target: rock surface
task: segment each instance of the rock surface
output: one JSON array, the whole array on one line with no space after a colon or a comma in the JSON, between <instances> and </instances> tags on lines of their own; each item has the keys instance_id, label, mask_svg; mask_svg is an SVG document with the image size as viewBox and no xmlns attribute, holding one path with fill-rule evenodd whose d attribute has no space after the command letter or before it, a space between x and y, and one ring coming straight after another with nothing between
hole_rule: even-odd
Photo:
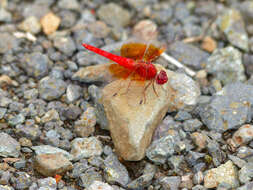
<instances>
[{"instance_id":1,"label":"rock surface","mask_svg":"<svg viewBox=\"0 0 253 190\"><path fill-rule=\"evenodd\" d=\"M227 161L226 163L222 165L217 168L212 169L207 171L207 172L204 178L204 186L207 188L214 188L218 186L219 184L224 182L230 184L232 188L234 188L238 187L239 184L238 179L238 175L236 167L233 165L232 161Z\"/></svg>"},{"instance_id":2,"label":"rock surface","mask_svg":"<svg viewBox=\"0 0 253 190\"><path fill-rule=\"evenodd\" d=\"M104 106L107 117L112 138L115 144L116 151L126 160L139 160L143 158L145 154L145 150L150 143L154 130L161 121L168 109L174 110L184 108L186 109L196 104L196 99L200 94L198 86L194 82L194 81L185 75L181 74L177 74L167 70L167 74L169 79L167 83L162 86L154 85L159 96L158 98L151 87L146 89L146 102L143 98L143 87L137 82L133 81L125 94L128 81L117 80L111 83L104 88L102 94L102 103ZM123 88L121 87L122 83L126 83ZM142 116L138 114L142 112Z\"/></svg>"}]
</instances>

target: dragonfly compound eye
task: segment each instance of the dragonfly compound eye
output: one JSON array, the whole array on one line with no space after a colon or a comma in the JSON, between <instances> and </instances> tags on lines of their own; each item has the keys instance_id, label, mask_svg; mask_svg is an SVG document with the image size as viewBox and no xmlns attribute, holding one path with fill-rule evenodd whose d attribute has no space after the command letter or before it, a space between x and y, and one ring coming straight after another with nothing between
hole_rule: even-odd
<instances>
[{"instance_id":1,"label":"dragonfly compound eye","mask_svg":"<svg viewBox=\"0 0 253 190\"><path fill-rule=\"evenodd\" d=\"M167 73L163 70L161 70L158 74L156 78L156 83L160 85L165 84L168 80Z\"/></svg>"}]
</instances>

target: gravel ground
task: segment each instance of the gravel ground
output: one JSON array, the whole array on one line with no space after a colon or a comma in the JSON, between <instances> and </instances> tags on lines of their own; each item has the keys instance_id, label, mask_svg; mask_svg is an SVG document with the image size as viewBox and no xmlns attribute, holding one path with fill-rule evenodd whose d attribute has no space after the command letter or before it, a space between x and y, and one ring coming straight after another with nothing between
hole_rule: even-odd
<instances>
[{"instance_id":1,"label":"gravel ground","mask_svg":"<svg viewBox=\"0 0 253 190\"><path fill-rule=\"evenodd\" d=\"M213 189L225 190L234 189L244 190L253 189L253 126L252 122L253 112L252 108L253 100L253 2L249 0L215 0L137 0L120 1L100 0L0 0L0 190L46 189L75 190L83 189L92 190L118 190L129 189L142 190L192 189L196 190ZM106 59L84 50L81 44L86 43L113 50L133 35L148 37L150 28L157 31L157 40L167 45L166 52L197 73L192 79L198 84L201 94L192 109L169 110L155 131L151 145L147 148L145 157L139 161L126 161L116 154L102 107L98 102L104 84L91 77L83 78L78 75L78 71L88 66L106 64ZM158 62L168 69L180 73L184 72L160 58ZM174 81L186 80L178 74Z\"/></svg>"}]
</instances>

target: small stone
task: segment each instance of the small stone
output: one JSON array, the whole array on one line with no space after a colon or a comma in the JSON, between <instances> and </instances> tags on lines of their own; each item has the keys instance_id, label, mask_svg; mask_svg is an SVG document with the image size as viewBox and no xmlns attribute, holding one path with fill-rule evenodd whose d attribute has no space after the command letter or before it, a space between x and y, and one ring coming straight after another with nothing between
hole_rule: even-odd
<instances>
[{"instance_id":1,"label":"small stone","mask_svg":"<svg viewBox=\"0 0 253 190\"><path fill-rule=\"evenodd\" d=\"M49 60L47 56L48 55L43 54L39 52L35 52L25 56L25 61L23 67L29 76L35 77L35 78L39 79L47 75L48 74Z\"/></svg>"},{"instance_id":2,"label":"small stone","mask_svg":"<svg viewBox=\"0 0 253 190\"><path fill-rule=\"evenodd\" d=\"M253 138L253 125L246 124L241 127L234 133L232 138L233 140L237 145L241 145L249 143Z\"/></svg>"},{"instance_id":3,"label":"small stone","mask_svg":"<svg viewBox=\"0 0 253 190\"><path fill-rule=\"evenodd\" d=\"M0 22L11 22L12 21L12 17L11 13L4 9L5 8L0 7Z\"/></svg>"},{"instance_id":4,"label":"small stone","mask_svg":"<svg viewBox=\"0 0 253 190\"><path fill-rule=\"evenodd\" d=\"M102 154L103 150L103 148L101 142L95 137L91 137L87 138L75 138L71 143L71 153L74 157L74 160L79 160L85 158L89 158L93 156L99 156Z\"/></svg>"},{"instance_id":5,"label":"small stone","mask_svg":"<svg viewBox=\"0 0 253 190\"><path fill-rule=\"evenodd\" d=\"M219 92L219 96L214 96L211 102L204 105L200 110L199 114L201 117L203 123L211 130L222 132L226 131L230 129L237 129L241 125L251 120L251 111L250 106L253 102L252 95L253 97L253 86L237 82L238 83L232 83L227 85Z\"/></svg>"},{"instance_id":6,"label":"small stone","mask_svg":"<svg viewBox=\"0 0 253 190\"><path fill-rule=\"evenodd\" d=\"M57 184L55 178L51 177L46 177L48 178L40 179L37 181L38 185L38 187L43 188L41 187L45 188L49 188L49 190L54 189L58 188L57 187Z\"/></svg>"},{"instance_id":7,"label":"small stone","mask_svg":"<svg viewBox=\"0 0 253 190\"><path fill-rule=\"evenodd\" d=\"M0 184L3 185L7 185L8 184L10 179L12 175L9 171L6 171L1 173Z\"/></svg>"},{"instance_id":8,"label":"small stone","mask_svg":"<svg viewBox=\"0 0 253 190\"><path fill-rule=\"evenodd\" d=\"M12 187L5 185L0 185L0 190L14 190Z\"/></svg>"},{"instance_id":9,"label":"small stone","mask_svg":"<svg viewBox=\"0 0 253 190\"><path fill-rule=\"evenodd\" d=\"M89 170L88 170L84 173L80 175L79 180L80 187L81 186L87 188L93 183L96 181L101 181L102 183L102 178L101 174L91 169Z\"/></svg>"},{"instance_id":10,"label":"small stone","mask_svg":"<svg viewBox=\"0 0 253 190\"><path fill-rule=\"evenodd\" d=\"M242 159L244 159L252 155L253 153L253 149L250 148L246 146L240 146L242 147L238 148L237 152L237 156Z\"/></svg>"},{"instance_id":11,"label":"small stone","mask_svg":"<svg viewBox=\"0 0 253 190\"><path fill-rule=\"evenodd\" d=\"M189 119L193 119L192 118L191 114L185 111L180 110L176 115L175 118L175 120L180 121L184 121Z\"/></svg>"},{"instance_id":12,"label":"small stone","mask_svg":"<svg viewBox=\"0 0 253 190\"><path fill-rule=\"evenodd\" d=\"M230 184L223 182L219 184L217 188L217 190L228 190L232 189Z\"/></svg>"},{"instance_id":13,"label":"small stone","mask_svg":"<svg viewBox=\"0 0 253 190\"><path fill-rule=\"evenodd\" d=\"M49 35L55 32L58 28L60 24L61 20L59 17L54 14L55 13L49 12L51 13L48 13L41 18L40 23L42 27L43 31L46 35Z\"/></svg>"},{"instance_id":14,"label":"small stone","mask_svg":"<svg viewBox=\"0 0 253 190\"><path fill-rule=\"evenodd\" d=\"M27 18L22 22L18 25L19 29L24 30L22 31L33 33L31 34L36 34L40 32L41 30L41 26L39 21L35 16L31 16Z\"/></svg>"},{"instance_id":15,"label":"small stone","mask_svg":"<svg viewBox=\"0 0 253 190\"><path fill-rule=\"evenodd\" d=\"M31 176L24 172L17 172L17 176L18 175L15 179L14 177L14 186L16 190L24 190L29 188L32 183L32 179Z\"/></svg>"},{"instance_id":16,"label":"small stone","mask_svg":"<svg viewBox=\"0 0 253 190\"><path fill-rule=\"evenodd\" d=\"M231 155L228 155L228 158L239 168L241 168L245 166L247 162L244 160L239 158L239 157Z\"/></svg>"},{"instance_id":17,"label":"small stone","mask_svg":"<svg viewBox=\"0 0 253 190\"><path fill-rule=\"evenodd\" d=\"M12 35L8 33L5 33L1 32L0 35L0 42L1 40L0 47L0 54L3 54L11 50L17 49L19 46L19 40L17 39ZM6 45L7 44L9 45Z\"/></svg>"},{"instance_id":18,"label":"small stone","mask_svg":"<svg viewBox=\"0 0 253 190\"><path fill-rule=\"evenodd\" d=\"M72 0L71 2L68 0L62 0L58 1L58 6L63 9L76 10L78 10L80 7L79 2L76 0Z\"/></svg>"},{"instance_id":19,"label":"small stone","mask_svg":"<svg viewBox=\"0 0 253 190\"><path fill-rule=\"evenodd\" d=\"M201 128L202 124L198 119L190 119L188 120L187 120L183 123L184 131L189 132L193 132Z\"/></svg>"},{"instance_id":20,"label":"small stone","mask_svg":"<svg viewBox=\"0 0 253 190\"><path fill-rule=\"evenodd\" d=\"M73 156L66 151L59 148L48 145L41 145L39 146L32 146L31 148L35 151L36 155L47 154L52 154L63 153L61 154L67 158L67 159L72 160L73 158Z\"/></svg>"},{"instance_id":21,"label":"small stone","mask_svg":"<svg viewBox=\"0 0 253 190\"><path fill-rule=\"evenodd\" d=\"M239 11L234 9L228 9L228 10L223 13L225 14L220 15L217 19L217 21L218 25L222 32L224 32L229 42L233 45L246 51L248 51L249 47L248 46L248 37L247 33L245 29L245 24L243 19Z\"/></svg>"},{"instance_id":22,"label":"small stone","mask_svg":"<svg viewBox=\"0 0 253 190\"><path fill-rule=\"evenodd\" d=\"M0 106L0 120L3 118L6 113L7 109L5 108L1 108Z\"/></svg>"},{"instance_id":23,"label":"small stone","mask_svg":"<svg viewBox=\"0 0 253 190\"><path fill-rule=\"evenodd\" d=\"M203 172L199 171L200 172L195 173L193 177L193 183L196 184L202 184L202 183L204 179L204 177Z\"/></svg>"},{"instance_id":24,"label":"small stone","mask_svg":"<svg viewBox=\"0 0 253 190\"><path fill-rule=\"evenodd\" d=\"M141 21L140 21L134 26L133 31L133 35L139 39L143 39L145 41L152 40L156 40L157 36L157 25L153 22L150 20L143 20Z\"/></svg>"},{"instance_id":25,"label":"small stone","mask_svg":"<svg viewBox=\"0 0 253 190\"><path fill-rule=\"evenodd\" d=\"M20 153L20 148L21 150L20 144L13 138L6 133L2 132L1 134L0 132L0 140L1 138L0 145L0 156L5 157L15 157L15 158L19 157Z\"/></svg>"},{"instance_id":26,"label":"small stone","mask_svg":"<svg viewBox=\"0 0 253 190\"><path fill-rule=\"evenodd\" d=\"M171 176L169 177L162 177L158 179L160 184L161 184L164 189L171 189L175 190L179 189L179 186L181 182L181 178L178 176Z\"/></svg>"},{"instance_id":27,"label":"small stone","mask_svg":"<svg viewBox=\"0 0 253 190\"><path fill-rule=\"evenodd\" d=\"M17 125L16 128L16 132L19 136L24 137L25 137L31 140L35 140L39 138L41 135L41 131L38 125L34 124L35 123L27 124L27 123L26 121L26 125Z\"/></svg>"},{"instance_id":28,"label":"small stone","mask_svg":"<svg viewBox=\"0 0 253 190\"><path fill-rule=\"evenodd\" d=\"M80 86L71 84L67 86L66 93L67 98L68 102L74 102L80 98L81 96L81 90L82 90Z\"/></svg>"},{"instance_id":29,"label":"small stone","mask_svg":"<svg viewBox=\"0 0 253 190\"><path fill-rule=\"evenodd\" d=\"M175 150L174 148L176 143L178 142L177 135L178 134L173 134L175 135L168 135L164 137L153 142L152 143L148 148L146 152L146 156L152 161L156 163L163 164L165 163L167 158L172 155L174 154Z\"/></svg>"},{"instance_id":30,"label":"small stone","mask_svg":"<svg viewBox=\"0 0 253 190\"><path fill-rule=\"evenodd\" d=\"M208 36L204 38L202 42L201 47L202 49L210 53L212 53L217 47L217 43L212 37Z\"/></svg>"},{"instance_id":31,"label":"small stone","mask_svg":"<svg viewBox=\"0 0 253 190\"><path fill-rule=\"evenodd\" d=\"M22 169L26 168L26 160L20 160L14 163L14 167L17 169Z\"/></svg>"},{"instance_id":32,"label":"small stone","mask_svg":"<svg viewBox=\"0 0 253 190\"><path fill-rule=\"evenodd\" d=\"M45 114L41 119L42 124L43 123L47 123L53 121L59 121L60 119L59 114L55 109L51 109L53 110L50 110L47 112Z\"/></svg>"},{"instance_id":33,"label":"small stone","mask_svg":"<svg viewBox=\"0 0 253 190\"><path fill-rule=\"evenodd\" d=\"M32 89L24 91L24 98L28 100L32 99L36 99L38 97L38 93L39 95L38 89Z\"/></svg>"},{"instance_id":34,"label":"small stone","mask_svg":"<svg viewBox=\"0 0 253 190\"><path fill-rule=\"evenodd\" d=\"M76 50L76 46L72 38L70 37L58 37L54 38L54 46L58 49L63 53L68 56L71 56L74 52Z\"/></svg>"},{"instance_id":35,"label":"small stone","mask_svg":"<svg viewBox=\"0 0 253 190\"><path fill-rule=\"evenodd\" d=\"M218 186L218 184L224 182L229 184L233 187L231 188L235 188L239 186L239 183L237 177L237 170L236 168L231 161L227 161L226 163L216 168L208 170L204 178L204 186L207 188L214 188Z\"/></svg>"},{"instance_id":36,"label":"small stone","mask_svg":"<svg viewBox=\"0 0 253 190\"><path fill-rule=\"evenodd\" d=\"M93 22L88 25L88 30L97 38L103 38L107 37L111 30L110 29L104 22L100 21L95 21L97 22Z\"/></svg>"},{"instance_id":37,"label":"small stone","mask_svg":"<svg viewBox=\"0 0 253 190\"><path fill-rule=\"evenodd\" d=\"M62 96L65 92L66 88L66 84L63 80L59 79L49 78L51 77L46 77L42 79L41 79L39 83L39 93L41 98L48 101L56 99Z\"/></svg>"},{"instance_id":38,"label":"small stone","mask_svg":"<svg viewBox=\"0 0 253 190\"><path fill-rule=\"evenodd\" d=\"M118 5L114 3L110 3L108 4L102 5L99 9L97 13L99 18L105 22L109 25L113 26L114 27L118 28L126 26L130 23L130 19L131 17L129 12ZM115 19L112 19L113 18Z\"/></svg>"},{"instance_id":39,"label":"small stone","mask_svg":"<svg viewBox=\"0 0 253 190\"><path fill-rule=\"evenodd\" d=\"M187 188L188 189L192 189L193 185L192 178L192 174L190 173L188 174L187 174L181 177L181 182L180 186L182 189Z\"/></svg>"},{"instance_id":40,"label":"small stone","mask_svg":"<svg viewBox=\"0 0 253 190\"><path fill-rule=\"evenodd\" d=\"M187 164L184 158L184 156L176 156L178 155L174 156L174 155L168 158L168 163L169 167L173 170L172 171L179 175L183 175L183 171L186 170L188 170Z\"/></svg>"},{"instance_id":41,"label":"small stone","mask_svg":"<svg viewBox=\"0 0 253 190\"><path fill-rule=\"evenodd\" d=\"M245 81L246 77L244 73L244 67L242 63L242 54L238 50L231 46L224 48L215 50L212 55L208 58L208 62L206 67L207 71L207 72L212 74L224 84L226 84L238 81Z\"/></svg>"},{"instance_id":42,"label":"small stone","mask_svg":"<svg viewBox=\"0 0 253 190\"><path fill-rule=\"evenodd\" d=\"M213 162L216 167L218 166L225 161L226 157L226 154L220 149L219 145L216 141L212 140L209 140L207 146L208 151L209 153L212 157Z\"/></svg>"},{"instance_id":43,"label":"small stone","mask_svg":"<svg viewBox=\"0 0 253 190\"><path fill-rule=\"evenodd\" d=\"M61 153L57 153L53 154L41 154L36 156L35 159L34 164L34 168L40 173L45 176L54 176L57 174L61 175L65 173L66 171L71 170L73 166L72 165L70 161Z\"/></svg>"},{"instance_id":44,"label":"small stone","mask_svg":"<svg viewBox=\"0 0 253 190\"><path fill-rule=\"evenodd\" d=\"M71 106L63 110L62 115L68 119L72 120L76 120L78 118L82 111L79 107L75 106Z\"/></svg>"},{"instance_id":45,"label":"small stone","mask_svg":"<svg viewBox=\"0 0 253 190\"><path fill-rule=\"evenodd\" d=\"M207 58L209 57L208 53L205 52L192 45L183 43L184 42L176 42L169 46L168 50L170 54L184 64L198 70L204 68L207 63Z\"/></svg>"},{"instance_id":46,"label":"small stone","mask_svg":"<svg viewBox=\"0 0 253 190\"><path fill-rule=\"evenodd\" d=\"M202 149L206 148L207 142L207 136L204 134L197 132L195 132L191 134L191 137L194 143L195 144L197 145L199 150L204 150Z\"/></svg>"},{"instance_id":47,"label":"small stone","mask_svg":"<svg viewBox=\"0 0 253 190\"><path fill-rule=\"evenodd\" d=\"M107 156L102 167L103 168L106 181L113 184L116 183L121 184L119 185L125 186L129 183L130 179L128 173L128 172L124 165L122 165L114 154L110 154L112 155Z\"/></svg>"},{"instance_id":48,"label":"small stone","mask_svg":"<svg viewBox=\"0 0 253 190\"><path fill-rule=\"evenodd\" d=\"M155 166L150 164L146 164L145 168L144 169L143 175L142 175L136 179L129 183L128 182L127 188L132 189L139 189L147 187L151 184L153 178L156 172L156 168Z\"/></svg>"},{"instance_id":49,"label":"small stone","mask_svg":"<svg viewBox=\"0 0 253 190\"><path fill-rule=\"evenodd\" d=\"M114 190L114 188L113 188L109 185L106 183L104 183L99 181L95 181L86 189L89 190L99 190L97 189L102 190Z\"/></svg>"},{"instance_id":50,"label":"small stone","mask_svg":"<svg viewBox=\"0 0 253 190\"><path fill-rule=\"evenodd\" d=\"M244 165L239 172L239 178L240 182L244 184L248 182L252 181L253 177L253 163L247 163L246 165L245 163L245 167Z\"/></svg>"},{"instance_id":51,"label":"small stone","mask_svg":"<svg viewBox=\"0 0 253 190\"><path fill-rule=\"evenodd\" d=\"M92 134L95 130L96 120L96 116L95 109L93 107L89 107L81 116L80 120L76 121L74 127L74 131L78 136L83 137L87 137Z\"/></svg>"},{"instance_id":52,"label":"small stone","mask_svg":"<svg viewBox=\"0 0 253 190\"><path fill-rule=\"evenodd\" d=\"M244 185L236 189L239 190L249 190L253 189L253 182L248 182L250 183L247 183Z\"/></svg>"}]
</instances>

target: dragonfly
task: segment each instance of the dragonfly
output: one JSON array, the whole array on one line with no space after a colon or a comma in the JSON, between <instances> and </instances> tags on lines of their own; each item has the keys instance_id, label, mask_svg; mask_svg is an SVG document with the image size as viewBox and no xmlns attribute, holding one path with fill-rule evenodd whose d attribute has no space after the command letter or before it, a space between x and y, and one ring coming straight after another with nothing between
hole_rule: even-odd
<instances>
[{"instance_id":1,"label":"dragonfly","mask_svg":"<svg viewBox=\"0 0 253 190\"><path fill-rule=\"evenodd\" d=\"M111 64L109 68L110 71L114 77L126 79L130 78L130 81L128 85L127 90L129 89L132 81L140 81L146 83L146 81L149 81L147 85L143 89L143 93L144 101L141 100L140 103L141 104L146 102L145 92L151 84L154 92L158 98L158 94L155 88L155 84L160 85L164 85L168 81L168 77L166 71L162 70L158 71L153 63L153 61L157 58L164 52L164 48L159 48L152 44L148 44L132 42L123 45L120 50L120 55L113 54L88 44L82 43L83 47L114 62L115 64ZM117 92L113 95L113 96L117 96Z\"/></svg>"}]
</instances>

